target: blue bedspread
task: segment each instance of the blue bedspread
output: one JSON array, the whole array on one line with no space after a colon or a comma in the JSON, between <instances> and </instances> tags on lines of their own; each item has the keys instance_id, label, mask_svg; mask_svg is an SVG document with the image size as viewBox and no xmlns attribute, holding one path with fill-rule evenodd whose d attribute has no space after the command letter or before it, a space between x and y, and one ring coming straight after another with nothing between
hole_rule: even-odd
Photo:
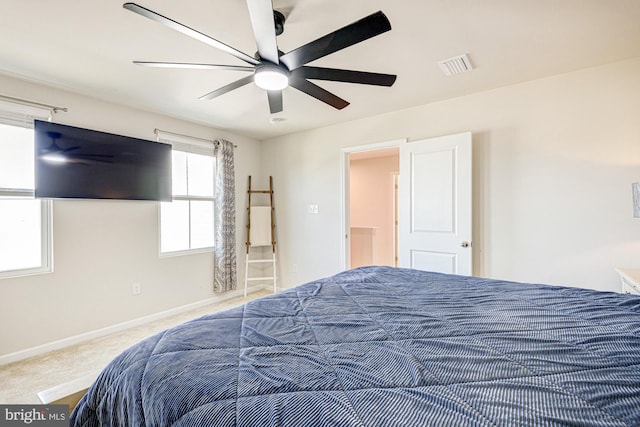
<instances>
[{"instance_id":1,"label":"blue bedspread","mask_svg":"<svg viewBox=\"0 0 640 427\"><path fill-rule=\"evenodd\" d=\"M381 267L368 267L349 271L256 300L237 308L208 315L148 338L121 354L105 369L72 414L72 425L234 426L640 426L640 297L572 288L525 284Z\"/></svg>"}]
</instances>

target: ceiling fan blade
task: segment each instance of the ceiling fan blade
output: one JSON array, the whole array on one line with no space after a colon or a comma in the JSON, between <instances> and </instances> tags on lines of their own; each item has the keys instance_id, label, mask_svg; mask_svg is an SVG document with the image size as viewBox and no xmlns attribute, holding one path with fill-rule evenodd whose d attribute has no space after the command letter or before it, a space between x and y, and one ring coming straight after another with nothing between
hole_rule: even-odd
<instances>
[{"instance_id":1,"label":"ceiling fan blade","mask_svg":"<svg viewBox=\"0 0 640 427\"><path fill-rule=\"evenodd\" d=\"M68 158L66 161L70 163L73 163L85 166L88 166L92 164L100 163L104 163L109 164L113 163L113 160L102 159L94 158L96 159L88 158L83 158L71 157L73 158Z\"/></svg>"},{"instance_id":2,"label":"ceiling fan blade","mask_svg":"<svg viewBox=\"0 0 640 427\"><path fill-rule=\"evenodd\" d=\"M317 67L303 66L292 72L292 76L301 78L343 82L383 86L392 86L396 79L397 75L384 74L358 71Z\"/></svg>"},{"instance_id":3,"label":"ceiling fan blade","mask_svg":"<svg viewBox=\"0 0 640 427\"><path fill-rule=\"evenodd\" d=\"M141 6L135 3L128 2L123 4L124 8L135 13L164 25L183 34L193 38L236 57L237 58L253 65L258 65L260 62L248 55L225 44L204 34L173 20Z\"/></svg>"},{"instance_id":4,"label":"ceiling fan blade","mask_svg":"<svg viewBox=\"0 0 640 427\"><path fill-rule=\"evenodd\" d=\"M269 103L270 113L273 114L283 111L283 97L281 89L280 91L267 91L268 99Z\"/></svg>"},{"instance_id":5,"label":"ceiling fan blade","mask_svg":"<svg viewBox=\"0 0 640 427\"><path fill-rule=\"evenodd\" d=\"M312 83L305 79L292 78L289 85L339 110L345 108L350 103L341 98Z\"/></svg>"},{"instance_id":6,"label":"ceiling fan blade","mask_svg":"<svg viewBox=\"0 0 640 427\"><path fill-rule=\"evenodd\" d=\"M379 11L362 19L324 36L289 52L280 57L280 61L286 65L291 71L312 61L320 58L388 31L391 30L390 22L383 12Z\"/></svg>"},{"instance_id":7,"label":"ceiling fan blade","mask_svg":"<svg viewBox=\"0 0 640 427\"><path fill-rule=\"evenodd\" d=\"M250 18L257 46L259 56L263 59L275 64L279 64L278 53L278 48L276 43L276 39L273 8L271 0L247 0L247 5L249 10Z\"/></svg>"},{"instance_id":8,"label":"ceiling fan blade","mask_svg":"<svg viewBox=\"0 0 640 427\"><path fill-rule=\"evenodd\" d=\"M162 62L140 61L133 61L134 64L147 67L162 68L196 69L215 70L249 71L253 71L256 69L251 66L242 66L224 65L210 64L188 63Z\"/></svg>"},{"instance_id":9,"label":"ceiling fan blade","mask_svg":"<svg viewBox=\"0 0 640 427\"><path fill-rule=\"evenodd\" d=\"M102 158L114 158L114 155L100 154L76 154L69 157L75 158L90 159L98 160Z\"/></svg>"},{"instance_id":10,"label":"ceiling fan blade","mask_svg":"<svg viewBox=\"0 0 640 427\"><path fill-rule=\"evenodd\" d=\"M200 97L197 99L204 100L210 100L231 91L246 85L253 82L253 75L251 75L240 79L222 87Z\"/></svg>"}]
</instances>

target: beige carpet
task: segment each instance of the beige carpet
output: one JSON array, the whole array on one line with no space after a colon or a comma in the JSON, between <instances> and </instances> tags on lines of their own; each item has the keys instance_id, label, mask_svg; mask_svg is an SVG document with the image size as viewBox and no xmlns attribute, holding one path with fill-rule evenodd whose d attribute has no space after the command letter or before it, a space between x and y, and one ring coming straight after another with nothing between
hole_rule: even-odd
<instances>
[{"instance_id":1,"label":"beige carpet","mask_svg":"<svg viewBox=\"0 0 640 427\"><path fill-rule=\"evenodd\" d=\"M249 294L246 298L238 297L135 327L124 331L88 341L82 343L17 362L0 366L0 404L41 404L37 394L39 392L88 375L96 376L111 359L130 346L144 338L173 326L209 313L223 310L237 306L254 299L267 295L268 291L261 290Z\"/></svg>"}]
</instances>

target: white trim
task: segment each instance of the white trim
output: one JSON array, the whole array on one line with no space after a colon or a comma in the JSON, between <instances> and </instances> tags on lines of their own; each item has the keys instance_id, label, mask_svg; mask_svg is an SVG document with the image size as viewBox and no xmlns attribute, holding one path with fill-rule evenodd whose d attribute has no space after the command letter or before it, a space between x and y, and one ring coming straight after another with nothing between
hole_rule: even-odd
<instances>
[{"instance_id":1,"label":"white trim","mask_svg":"<svg viewBox=\"0 0 640 427\"><path fill-rule=\"evenodd\" d=\"M230 299L243 296L243 290L238 289L228 292L219 297L214 297L149 315L92 331L72 336L48 343L0 356L0 366L11 363L59 349L118 332L134 327L199 308L210 304L222 302ZM272 290L271 285L264 285L260 286L256 285L249 289L251 293L263 289L268 290Z\"/></svg>"},{"instance_id":2,"label":"white trim","mask_svg":"<svg viewBox=\"0 0 640 427\"><path fill-rule=\"evenodd\" d=\"M203 248L198 248L181 250L171 251L167 251L165 252L159 251L158 256L160 258L167 258L181 256L191 255L203 253L214 253L214 247L205 247Z\"/></svg>"},{"instance_id":3,"label":"white trim","mask_svg":"<svg viewBox=\"0 0 640 427\"><path fill-rule=\"evenodd\" d=\"M0 280L5 279L38 274L49 273L53 271L53 241L52 202L48 200L40 199L40 210L41 224L40 243L41 247L40 266L36 267L0 271ZM0 95L0 124L30 129L33 134L34 118L41 118L45 115L51 116L56 108L66 111L65 109L43 105ZM0 197L6 200L15 199L23 200L28 199L34 199L34 190L19 188L0 188Z\"/></svg>"},{"instance_id":4,"label":"white trim","mask_svg":"<svg viewBox=\"0 0 640 427\"><path fill-rule=\"evenodd\" d=\"M22 199L27 198L34 198L34 189L24 189L4 188L0 188L0 197L7 198L18 198Z\"/></svg>"},{"instance_id":5,"label":"white trim","mask_svg":"<svg viewBox=\"0 0 640 427\"><path fill-rule=\"evenodd\" d=\"M21 268L10 270L4 270L0 271L0 280L49 273L53 272L53 209L52 200L40 199L40 239L41 245L40 266L34 267ZM21 197L16 196L21 193L18 191L14 193L16 199L27 200L33 200L33 196ZM6 193L0 192L1 195Z\"/></svg>"},{"instance_id":6,"label":"white trim","mask_svg":"<svg viewBox=\"0 0 640 427\"><path fill-rule=\"evenodd\" d=\"M162 217L162 203L158 203L158 244L157 246L159 258L177 256L188 255L206 252L214 252L214 246L191 248L192 242L191 225L191 201L205 201L213 203L214 215L210 220L215 221L215 195L209 196L193 196L182 194L177 194L173 193L171 203L175 201L185 201L189 202L189 220L188 224L189 232L189 241L188 248L170 251L162 251L162 244L163 239L162 228L163 224ZM213 174L212 178L214 182L212 191L215 193L216 158L212 147L211 152L207 152L191 144L175 143L178 145L172 145L172 153L180 151L187 154L205 155L210 157L212 162ZM189 157L184 159L187 161L186 177L187 181L187 192L188 194L189 182L188 161ZM157 129L154 131L159 135L164 132ZM195 151L189 148L196 147ZM166 141L172 143L172 141Z\"/></svg>"},{"instance_id":7,"label":"white trim","mask_svg":"<svg viewBox=\"0 0 640 427\"><path fill-rule=\"evenodd\" d=\"M393 200L393 211L392 215L393 227L392 226L393 232L393 265L398 268L399 264L399 232L398 234L399 226L399 171L391 173L392 188Z\"/></svg>"},{"instance_id":8,"label":"white trim","mask_svg":"<svg viewBox=\"0 0 640 427\"><path fill-rule=\"evenodd\" d=\"M344 243L341 247L341 267L343 271L349 268L350 250L350 238L349 234L350 226L349 218L350 214L349 197L349 190L350 186L349 179L349 155L354 153L380 150L390 148L398 148L407 142L408 138L402 138L383 142L341 148L341 198L342 206L341 210L343 213L341 221L341 235L344 236Z\"/></svg>"},{"instance_id":9,"label":"white trim","mask_svg":"<svg viewBox=\"0 0 640 427\"><path fill-rule=\"evenodd\" d=\"M42 265L39 273L50 273L54 271L53 232L53 200L42 200L41 201L42 214L41 215L42 255Z\"/></svg>"},{"instance_id":10,"label":"white trim","mask_svg":"<svg viewBox=\"0 0 640 427\"><path fill-rule=\"evenodd\" d=\"M632 190L633 210L633 214L634 218L640 218L640 182L637 182L632 184Z\"/></svg>"},{"instance_id":11,"label":"white trim","mask_svg":"<svg viewBox=\"0 0 640 427\"><path fill-rule=\"evenodd\" d=\"M75 379L36 393L39 399L44 405L53 404L69 404L71 410L73 409L79 399L85 394L88 389L97 378L100 373L100 369L89 374L87 374ZM74 402L70 402L69 400L75 400Z\"/></svg>"}]
</instances>

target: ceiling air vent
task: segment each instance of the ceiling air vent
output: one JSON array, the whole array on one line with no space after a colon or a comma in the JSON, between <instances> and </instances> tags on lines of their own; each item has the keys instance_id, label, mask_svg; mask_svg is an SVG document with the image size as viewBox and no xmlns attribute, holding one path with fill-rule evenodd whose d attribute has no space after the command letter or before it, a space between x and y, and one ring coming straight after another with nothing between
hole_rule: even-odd
<instances>
[{"instance_id":1,"label":"ceiling air vent","mask_svg":"<svg viewBox=\"0 0 640 427\"><path fill-rule=\"evenodd\" d=\"M455 57L440 61L438 61L438 64L446 76L450 76L461 73L469 71L473 68L469 59L467 55L463 54Z\"/></svg>"}]
</instances>

